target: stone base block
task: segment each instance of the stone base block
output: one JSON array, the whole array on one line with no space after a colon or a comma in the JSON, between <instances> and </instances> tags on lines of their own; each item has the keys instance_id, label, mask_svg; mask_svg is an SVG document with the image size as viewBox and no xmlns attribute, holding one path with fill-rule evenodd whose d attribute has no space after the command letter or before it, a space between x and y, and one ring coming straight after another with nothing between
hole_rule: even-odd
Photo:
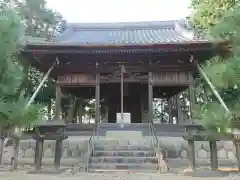
<instances>
[{"instance_id":1,"label":"stone base block","mask_svg":"<svg viewBox=\"0 0 240 180\"><path fill-rule=\"evenodd\" d=\"M198 177L204 178L202 177L224 177L229 176L229 173L227 172L213 171L209 171L205 170L201 171L200 170L198 171L194 171L188 170L182 174L185 176Z\"/></svg>"},{"instance_id":2,"label":"stone base block","mask_svg":"<svg viewBox=\"0 0 240 180\"><path fill-rule=\"evenodd\" d=\"M88 151L88 141L91 136L81 136L77 137L70 137L66 140L63 141L63 145L62 154L63 156L61 164L69 166L78 162L84 162L86 159L86 155ZM143 136L138 132L122 132L117 131L113 132L109 132L106 137L100 137L95 143L101 145L103 144L109 147L114 147L114 148L126 145L136 145L150 147L153 137ZM179 137L173 138L169 137L159 137L160 146L163 154L168 160L172 159L187 160L187 142ZM20 163L33 164L36 143L35 140L30 139L28 140L21 140L20 145L19 157ZM217 142L217 146L219 162L225 161L232 162L236 163L235 147L231 141L221 141ZM196 142L195 145L196 156L196 160L205 160L209 162L210 156L210 150L208 142ZM53 165L53 161L55 148L55 141L44 141L43 163L46 164ZM11 149L4 152L4 157L9 161L11 154Z\"/></svg>"},{"instance_id":3,"label":"stone base block","mask_svg":"<svg viewBox=\"0 0 240 180\"><path fill-rule=\"evenodd\" d=\"M35 170L27 172L27 174L43 174L44 175L51 174L55 175L53 174L59 174L63 173L67 171L67 169L58 169L60 170L52 169L43 169L38 171L36 170Z\"/></svg>"},{"instance_id":4,"label":"stone base block","mask_svg":"<svg viewBox=\"0 0 240 180\"><path fill-rule=\"evenodd\" d=\"M63 158L61 161L61 166L69 167L76 166L82 166L86 163L83 161L80 162L78 158ZM32 158L20 158L19 160L19 164L22 165L27 165L34 166L34 159ZM42 163L43 166L53 166L54 164L54 158L43 158Z\"/></svg>"}]
</instances>

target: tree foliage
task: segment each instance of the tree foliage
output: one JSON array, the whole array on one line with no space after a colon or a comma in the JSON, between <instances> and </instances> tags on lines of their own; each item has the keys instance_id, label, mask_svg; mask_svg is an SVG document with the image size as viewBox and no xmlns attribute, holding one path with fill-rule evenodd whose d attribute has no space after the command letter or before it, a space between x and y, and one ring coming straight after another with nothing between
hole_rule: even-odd
<instances>
[{"instance_id":1,"label":"tree foliage","mask_svg":"<svg viewBox=\"0 0 240 180\"><path fill-rule=\"evenodd\" d=\"M233 114L227 114L214 95L206 86L202 80L200 81L202 88L204 85L205 89L200 89L207 92L207 100L202 101L201 105L196 108L197 116L201 118L205 126L209 129L219 129L223 132L227 132L227 128L233 128L236 124L236 120L239 121L236 117L239 117L240 87L240 53L239 55L240 41L239 35L240 33L240 8L238 5L239 1L228 0L223 1L193 1L193 4L197 3L192 7L200 9L195 9L196 11L193 17L194 21L198 27L208 31L212 37L218 40L227 40L230 44L232 48L232 54L225 58L219 57L214 57L206 62L202 67L204 71L207 75L232 113ZM209 7L206 8L208 3ZM201 8L206 7L203 9Z\"/></svg>"},{"instance_id":2,"label":"tree foliage","mask_svg":"<svg viewBox=\"0 0 240 180\"><path fill-rule=\"evenodd\" d=\"M217 24L218 24L220 19L224 16L226 11L234 9L235 7L239 2L239 0L195 0L191 0L191 7L194 9L192 19L194 23L196 29L202 31L208 31Z\"/></svg>"},{"instance_id":3,"label":"tree foliage","mask_svg":"<svg viewBox=\"0 0 240 180\"><path fill-rule=\"evenodd\" d=\"M64 26L65 22L62 17L59 13L47 8L46 0L0 0L1 2L9 7L17 13L20 19L24 26L24 34L30 37L36 37L41 38L45 40L51 40L53 36L59 33L64 30ZM36 68L31 66L31 62L23 57L17 59L22 66L24 77L18 92L18 95L23 94L26 96L30 96L34 93L36 89L43 77L43 73ZM55 88L54 83L52 79L48 79L35 98L35 102L40 103L48 104L49 114L51 114L53 101L52 100L55 96Z\"/></svg>"},{"instance_id":4,"label":"tree foliage","mask_svg":"<svg viewBox=\"0 0 240 180\"><path fill-rule=\"evenodd\" d=\"M59 13L47 8L47 4L45 0L4 0L5 4L8 4L18 14L21 19L21 21L24 25L25 29L24 34L31 37L37 37L50 40L54 34L56 30L54 29L59 29L58 25L60 22L64 22L62 17ZM30 63L21 57L20 62L23 67L23 71L25 75L24 80L21 85L19 93L24 92L26 96L31 96L34 92L36 88L39 84L44 74L36 69L37 68L32 67ZM40 91L35 100L35 102L47 103L51 102L51 98L55 96L54 87L53 83L51 79L49 79Z\"/></svg>"},{"instance_id":5,"label":"tree foliage","mask_svg":"<svg viewBox=\"0 0 240 180\"><path fill-rule=\"evenodd\" d=\"M0 40L1 38L0 45L0 65L1 63L0 70L0 93L2 98L5 98L10 96L14 94L18 90L17 88L20 84L23 77L23 73L22 73L20 68L15 62L16 55L18 52L18 46L22 32L23 29L20 22L20 18L9 9L3 5L2 4L0 11L1 14L0 19L1 24L0 33Z\"/></svg>"},{"instance_id":6,"label":"tree foliage","mask_svg":"<svg viewBox=\"0 0 240 180\"><path fill-rule=\"evenodd\" d=\"M0 12L0 49L0 98L0 127L13 126L22 126L31 124L41 116L41 109L39 105L32 105L26 108L28 100L28 98L25 98L21 95L17 96L20 86L24 76L23 72L18 60L17 60L19 52L19 46L23 33L23 27L20 18L14 11L4 4L2 2Z\"/></svg>"}]
</instances>

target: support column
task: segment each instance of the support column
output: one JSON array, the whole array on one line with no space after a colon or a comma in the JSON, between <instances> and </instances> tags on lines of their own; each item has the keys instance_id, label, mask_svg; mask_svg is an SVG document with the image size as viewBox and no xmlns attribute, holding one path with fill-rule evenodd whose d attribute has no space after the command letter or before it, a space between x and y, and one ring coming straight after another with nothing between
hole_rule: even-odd
<instances>
[{"instance_id":1,"label":"support column","mask_svg":"<svg viewBox=\"0 0 240 180\"><path fill-rule=\"evenodd\" d=\"M179 124L183 123L182 116L181 106L180 99L180 94L178 94L176 95L177 107L177 123Z\"/></svg>"},{"instance_id":2,"label":"support column","mask_svg":"<svg viewBox=\"0 0 240 180\"><path fill-rule=\"evenodd\" d=\"M141 98L141 102L140 100L141 104L141 113L142 119L142 123L148 123L147 118L145 116L144 107L144 103L142 95Z\"/></svg>"},{"instance_id":3,"label":"support column","mask_svg":"<svg viewBox=\"0 0 240 180\"><path fill-rule=\"evenodd\" d=\"M67 122L69 123L73 123L73 113L74 107L73 103L75 102L71 101L72 104L70 105L68 109Z\"/></svg>"},{"instance_id":4,"label":"support column","mask_svg":"<svg viewBox=\"0 0 240 180\"><path fill-rule=\"evenodd\" d=\"M38 145L35 147L39 149L36 149L35 151L36 155L35 153L36 160L35 158L35 169L36 171L40 171L42 166L43 149L44 140L42 139L37 139L37 141Z\"/></svg>"},{"instance_id":5,"label":"support column","mask_svg":"<svg viewBox=\"0 0 240 180\"><path fill-rule=\"evenodd\" d=\"M234 144L236 149L236 154L237 164L238 170L240 173L240 143L239 139L235 139L237 140L234 140Z\"/></svg>"},{"instance_id":6,"label":"support column","mask_svg":"<svg viewBox=\"0 0 240 180\"><path fill-rule=\"evenodd\" d=\"M56 113L55 120L62 120L61 115L61 102L62 94L60 85L57 84L56 87L56 101L55 99L56 107Z\"/></svg>"},{"instance_id":7,"label":"support column","mask_svg":"<svg viewBox=\"0 0 240 180\"><path fill-rule=\"evenodd\" d=\"M188 140L188 157L190 168L193 172L196 171L196 167L195 152L195 145L193 140L189 139Z\"/></svg>"},{"instance_id":8,"label":"support column","mask_svg":"<svg viewBox=\"0 0 240 180\"><path fill-rule=\"evenodd\" d=\"M57 171L60 167L60 165L62 154L62 140L56 140L55 154L54 161L54 166Z\"/></svg>"},{"instance_id":9,"label":"support column","mask_svg":"<svg viewBox=\"0 0 240 180\"><path fill-rule=\"evenodd\" d=\"M105 121L107 124L108 120L108 113L109 109L108 104L105 104L104 108L105 110Z\"/></svg>"},{"instance_id":10,"label":"support column","mask_svg":"<svg viewBox=\"0 0 240 180\"><path fill-rule=\"evenodd\" d=\"M217 171L218 167L218 163L217 148L216 142L215 140L211 140L209 141L210 151L210 156L211 170L213 171Z\"/></svg>"},{"instance_id":11,"label":"support column","mask_svg":"<svg viewBox=\"0 0 240 180\"><path fill-rule=\"evenodd\" d=\"M148 99L148 93L147 95L145 91L145 94L143 91L140 95L141 110L142 123L148 123L148 111L147 113L145 106L146 108L146 103L148 103L147 97Z\"/></svg>"},{"instance_id":12,"label":"support column","mask_svg":"<svg viewBox=\"0 0 240 180\"><path fill-rule=\"evenodd\" d=\"M83 99L79 99L79 103L78 112L78 123L81 124L82 122L82 118L84 109L82 108L84 108L83 105Z\"/></svg>"},{"instance_id":13,"label":"support column","mask_svg":"<svg viewBox=\"0 0 240 180\"><path fill-rule=\"evenodd\" d=\"M97 73L96 76L96 81L95 96L96 101L95 104L95 122L96 124L100 123L100 73ZM99 65L97 61L96 66L97 69Z\"/></svg>"},{"instance_id":14,"label":"support column","mask_svg":"<svg viewBox=\"0 0 240 180\"><path fill-rule=\"evenodd\" d=\"M190 118L194 117L193 116L193 107L195 103L194 92L194 82L192 82L189 86L189 94L190 108Z\"/></svg>"},{"instance_id":15,"label":"support column","mask_svg":"<svg viewBox=\"0 0 240 180\"><path fill-rule=\"evenodd\" d=\"M173 98L169 98L168 103L168 108L169 120L169 124L173 124L173 118L172 111L173 113L172 108L173 106L172 99Z\"/></svg>"},{"instance_id":16,"label":"support column","mask_svg":"<svg viewBox=\"0 0 240 180\"><path fill-rule=\"evenodd\" d=\"M149 76L148 79L148 119L149 121L153 121L153 92L152 77L152 72L149 72L148 75Z\"/></svg>"},{"instance_id":17,"label":"support column","mask_svg":"<svg viewBox=\"0 0 240 180\"><path fill-rule=\"evenodd\" d=\"M123 126L124 122L124 114L123 116L124 110L124 88L123 79L123 75L125 71L124 67L125 66L121 65L121 128Z\"/></svg>"}]
</instances>

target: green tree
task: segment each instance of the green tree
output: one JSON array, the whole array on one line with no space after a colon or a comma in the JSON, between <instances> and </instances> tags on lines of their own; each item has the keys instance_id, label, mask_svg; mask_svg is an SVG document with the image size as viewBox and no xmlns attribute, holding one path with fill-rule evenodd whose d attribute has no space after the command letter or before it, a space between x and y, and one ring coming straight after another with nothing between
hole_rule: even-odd
<instances>
[{"instance_id":1,"label":"green tree","mask_svg":"<svg viewBox=\"0 0 240 180\"><path fill-rule=\"evenodd\" d=\"M62 17L59 13L47 8L46 4L47 4L45 0L3 0L4 3L12 7L14 10L20 17L24 25L25 29L24 34L28 37L36 37L40 39L47 40L45 39L51 40L51 38L54 34L56 29L59 29L58 25L60 22L64 22ZM27 94L32 94L43 76L44 75L35 68L30 66L29 62L24 59L20 59L24 69L24 73L26 74L24 82L21 89L22 90L26 91ZM45 88L52 84L52 82L45 84Z\"/></svg>"},{"instance_id":2,"label":"green tree","mask_svg":"<svg viewBox=\"0 0 240 180\"><path fill-rule=\"evenodd\" d=\"M24 30L19 17L12 9L8 7L3 2L0 5L0 44L0 98L0 129L1 139L0 160L2 155L4 136L4 131L10 129L26 127L33 124L37 120L39 120L42 116L43 111L40 105L36 105L34 104L27 107L28 98L24 98L22 95L17 93L24 77L24 74L18 60L18 56L21 39L23 34L23 30ZM17 156L17 151L19 143L19 139L16 139L18 135L14 133L15 143L16 145L14 149L15 153L13 167L16 168Z\"/></svg>"},{"instance_id":3,"label":"green tree","mask_svg":"<svg viewBox=\"0 0 240 180\"><path fill-rule=\"evenodd\" d=\"M240 32L240 23L239 25L240 17L240 7L236 3L239 1L221 1L222 5L220 6L224 9L219 10L218 6L215 7L215 12L212 8L212 14L221 14L215 19L211 21L214 23L209 23L209 26L206 25L205 28L210 32L212 37L217 40L227 40L232 48L231 49L231 54L227 58L217 57L212 58L203 65L203 69L217 90L232 113L233 114L227 114L210 90L206 89L206 85L201 80L202 86L204 86L208 96L204 102L198 107L196 111L198 115L203 121L204 125L209 129L214 130L219 130L224 133L228 132L228 128L233 128L239 126L238 119L239 115L240 89L239 90L240 81L239 75L240 69L240 56L239 52L240 44L240 40L239 36Z\"/></svg>"},{"instance_id":4,"label":"green tree","mask_svg":"<svg viewBox=\"0 0 240 180\"><path fill-rule=\"evenodd\" d=\"M227 11L235 8L235 6L239 4L239 0L217 0L219 1L211 0L191 0L191 6L193 10L192 20L194 24L196 30L200 32L209 32L209 30L217 24L218 24L219 20L225 13Z\"/></svg>"},{"instance_id":5,"label":"green tree","mask_svg":"<svg viewBox=\"0 0 240 180\"><path fill-rule=\"evenodd\" d=\"M25 26L25 34L29 37L36 37L51 40L51 37L54 35L55 29L59 30L58 26L59 22L63 22L63 18L59 13L47 8L45 0L14 0L7 3L14 5L14 10L16 11L23 21ZM30 62L25 59L21 58L21 62L25 76L24 80L21 85L20 89L19 94L23 92L28 96L32 95L43 77L43 73L37 69L31 66ZM47 80L35 99L35 102L39 102L42 103L47 104L49 112L51 115L52 107L52 100L55 96L55 87L53 82L51 78Z\"/></svg>"}]
</instances>

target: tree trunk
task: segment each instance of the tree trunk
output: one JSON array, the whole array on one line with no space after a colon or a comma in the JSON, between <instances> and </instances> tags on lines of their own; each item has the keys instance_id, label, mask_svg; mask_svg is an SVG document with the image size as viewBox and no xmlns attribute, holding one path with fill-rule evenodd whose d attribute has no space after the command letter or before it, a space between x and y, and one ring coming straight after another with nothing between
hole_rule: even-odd
<instances>
[{"instance_id":1,"label":"tree trunk","mask_svg":"<svg viewBox=\"0 0 240 180\"><path fill-rule=\"evenodd\" d=\"M11 166L10 170L14 171L15 170L17 169L18 161L18 155L19 149L20 139L18 138L14 138L13 145L11 162Z\"/></svg>"}]
</instances>

